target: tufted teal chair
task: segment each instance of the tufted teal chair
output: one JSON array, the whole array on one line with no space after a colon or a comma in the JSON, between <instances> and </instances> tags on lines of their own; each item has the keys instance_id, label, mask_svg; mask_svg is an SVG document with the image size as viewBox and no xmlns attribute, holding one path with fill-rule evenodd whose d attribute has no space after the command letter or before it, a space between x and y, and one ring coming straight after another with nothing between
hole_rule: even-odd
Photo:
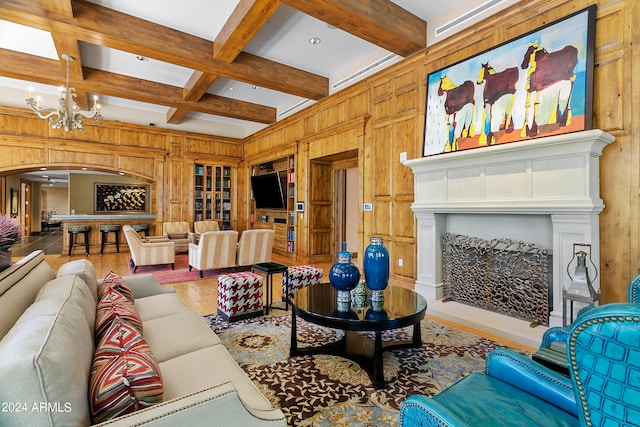
<instances>
[{"instance_id":1,"label":"tufted teal chair","mask_svg":"<svg viewBox=\"0 0 640 427\"><path fill-rule=\"evenodd\" d=\"M559 343L565 343L567 339L570 327L553 327L544 332L539 349L543 349L552 345L553 342L557 347ZM630 281L628 291L628 303L640 303L640 275L637 275ZM577 320L594 308L593 306L585 306L577 313Z\"/></svg>"},{"instance_id":2,"label":"tufted teal chair","mask_svg":"<svg viewBox=\"0 0 640 427\"><path fill-rule=\"evenodd\" d=\"M414 395L405 400L400 409L398 423L400 427L433 426L606 426L623 426L640 425L640 304L610 304L595 308L578 319L570 329L567 349L571 378L565 377L533 361L524 355L512 350L504 349L494 350L487 356L484 373L471 373L432 398L421 395Z\"/></svg>"}]
</instances>

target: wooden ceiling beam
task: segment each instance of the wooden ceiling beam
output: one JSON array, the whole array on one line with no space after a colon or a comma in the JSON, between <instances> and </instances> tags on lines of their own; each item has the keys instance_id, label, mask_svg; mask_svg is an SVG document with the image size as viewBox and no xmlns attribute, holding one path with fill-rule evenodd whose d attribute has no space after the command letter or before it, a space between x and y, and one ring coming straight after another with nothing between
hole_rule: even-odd
<instances>
[{"instance_id":1,"label":"wooden ceiling beam","mask_svg":"<svg viewBox=\"0 0 640 427\"><path fill-rule=\"evenodd\" d=\"M183 100L197 102L206 92L219 76L200 72L202 71L194 71L183 89ZM166 123L177 124L181 122L188 112L188 110L184 109L170 108L166 116Z\"/></svg>"},{"instance_id":2,"label":"wooden ceiling beam","mask_svg":"<svg viewBox=\"0 0 640 427\"><path fill-rule=\"evenodd\" d=\"M277 10L282 3L278 0L240 0L240 1L219 33L213 43L213 56L215 59L230 63L234 60Z\"/></svg>"},{"instance_id":3,"label":"wooden ceiling beam","mask_svg":"<svg viewBox=\"0 0 640 427\"><path fill-rule=\"evenodd\" d=\"M66 36L56 29L58 20L71 20L73 17L73 8L71 0L42 0L42 5L49 18L51 33L58 55L63 73L66 73L66 61L63 60L63 54L73 58L69 65L69 69L70 79L77 80L84 80L82 69L82 57L79 42L75 39ZM76 88L76 92L75 102L81 110L89 110L88 91Z\"/></svg>"},{"instance_id":4,"label":"wooden ceiling beam","mask_svg":"<svg viewBox=\"0 0 640 427\"><path fill-rule=\"evenodd\" d=\"M388 0L280 0L285 4L297 10L343 30L347 32L404 57L408 56L426 47L426 22Z\"/></svg>"},{"instance_id":5,"label":"wooden ceiling beam","mask_svg":"<svg viewBox=\"0 0 640 427\"><path fill-rule=\"evenodd\" d=\"M90 68L84 66L83 71L85 78L79 81L71 81L71 85L77 89L84 90L89 90L109 96L120 97L153 104L185 109L210 114L268 124L274 123L276 119L276 109L261 105L208 94L204 96L197 102L184 101L180 97L183 88L148 81ZM59 61L25 54L0 48L0 75L54 86L60 83Z\"/></svg>"},{"instance_id":6,"label":"wooden ceiling beam","mask_svg":"<svg viewBox=\"0 0 640 427\"><path fill-rule=\"evenodd\" d=\"M329 94L329 83L327 78L261 58L262 69L269 72L258 73L243 64L221 62L212 58L212 42L207 40L178 31L106 8L80 0L73 2L75 16L72 24L61 23L65 28L66 34L79 40L144 56L211 74L311 99L321 99Z\"/></svg>"},{"instance_id":7,"label":"wooden ceiling beam","mask_svg":"<svg viewBox=\"0 0 640 427\"><path fill-rule=\"evenodd\" d=\"M213 58L228 63L233 62L243 49L273 14L281 4L278 0L241 0L238 4L216 38L213 43ZM187 100L196 101L205 94L219 76L195 70L184 89L183 99ZM179 124L189 111L171 108L167 114L167 123Z\"/></svg>"}]
</instances>

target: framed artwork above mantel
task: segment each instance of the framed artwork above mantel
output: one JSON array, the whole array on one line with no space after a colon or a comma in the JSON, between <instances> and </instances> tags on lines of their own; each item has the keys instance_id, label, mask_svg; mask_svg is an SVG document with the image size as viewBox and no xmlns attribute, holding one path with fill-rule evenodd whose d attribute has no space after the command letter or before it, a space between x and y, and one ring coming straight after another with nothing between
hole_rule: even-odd
<instances>
[{"instance_id":1,"label":"framed artwork above mantel","mask_svg":"<svg viewBox=\"0 0 640 427\"><path fill-rule=\"evenodd\" d=\"M596 5L591 6L452 65L428 74L424 137L423 156L439 154L591 129Z\"/></svg>"},{"instance_id":2,"label":"framed artwork above mantel","mask_svg":"<svg viewBox=\"0 0 640 427\"><path fill-rule=\"evenodd\" d=\"M137 184L121 184L95 183L95 205L94 209L95 213L114 212L148 212L148 200L149 186Z\"/></svg>"}]
</instances>

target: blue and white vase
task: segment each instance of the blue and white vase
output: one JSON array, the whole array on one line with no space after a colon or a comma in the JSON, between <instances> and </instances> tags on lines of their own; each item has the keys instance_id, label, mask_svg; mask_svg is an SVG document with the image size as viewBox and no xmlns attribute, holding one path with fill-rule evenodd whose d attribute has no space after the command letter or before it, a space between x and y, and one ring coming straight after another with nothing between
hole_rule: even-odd
<instances>
[{"instance_id":1,"label":"blue and white vase","mask_svg":"<svg viewBox=\"0 0 640 427\"><path fill-rule=\"evenodd\" d=\"M364 256L364 274L367 287L371 290L371 300L379 300L383 299L383 293L388 284L389 275L390 269L388 249L384 246L382 237L371 237L370 242L365 251Z\"/></svg>"},{"instance_id":2,"label":"blue and white vase","mask_svg":"<svg viewBox=\"0 0 640 427\"><path fill-rule=\"evenodd\" d=\"M342 251L338 253L337 260L335 264L331 268L329 274L329 278L330 284L338 291L337 302L349 302L351 299L350 291L356 287L360 279L360 273L356 265L351 262L351 253L346 250L346 242L343 242L342 247Z\"/></svg>"}]
</instances>

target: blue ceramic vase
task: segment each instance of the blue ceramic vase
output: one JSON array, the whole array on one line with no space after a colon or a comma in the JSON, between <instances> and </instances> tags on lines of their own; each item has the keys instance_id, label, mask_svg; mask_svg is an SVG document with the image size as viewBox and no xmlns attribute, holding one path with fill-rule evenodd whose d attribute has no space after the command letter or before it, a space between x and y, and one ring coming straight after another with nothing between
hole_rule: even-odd
<instances>
[{"instance_id":1,"label":"blue ceramic vase","mask_svg":"<svg viewBox=\"0 0 640 427\"><path fill-rule=\"evenodd\" d=\"M338 292L338 301L344 302L346 301L350 301L350 291L356 287L360 279L360 273L357 267L351 261L351 253L346 250L346 242L343 242L342 249L338 254L336 263L331 268L329 274L329 279L330 283Z\"/></svg>"},{"instance_id":2,"label":"blue ceramic vase","mask_svg":"<svg viewBox=\"0 0 640 427\"><path fill-rule=\"evenodd\" d=\"M387 249L384 245L382 237L371 237L370 242L365 251L364 256L364 274L367 287L372 291L371 299L378 299L382 297L382 293L388 284L390 266L389 263L389 255Z\"/></svg>"}]
</instances>

